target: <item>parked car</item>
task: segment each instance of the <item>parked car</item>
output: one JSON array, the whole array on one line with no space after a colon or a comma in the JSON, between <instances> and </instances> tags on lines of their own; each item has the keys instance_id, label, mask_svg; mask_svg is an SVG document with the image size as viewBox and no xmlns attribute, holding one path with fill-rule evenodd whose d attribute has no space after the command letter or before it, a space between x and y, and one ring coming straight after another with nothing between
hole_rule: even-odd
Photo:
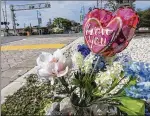
<instances>
[{"instance_id":1,"label":"parked car","mask_svg":"<svg viewBox=\"0 0 150 116\"><path fill-rule=\"evenodd\" d=\"M65 31L63 29L56 27L52 29L52 33L57 34L61 34Z\"/></svg>"}]
</instances>

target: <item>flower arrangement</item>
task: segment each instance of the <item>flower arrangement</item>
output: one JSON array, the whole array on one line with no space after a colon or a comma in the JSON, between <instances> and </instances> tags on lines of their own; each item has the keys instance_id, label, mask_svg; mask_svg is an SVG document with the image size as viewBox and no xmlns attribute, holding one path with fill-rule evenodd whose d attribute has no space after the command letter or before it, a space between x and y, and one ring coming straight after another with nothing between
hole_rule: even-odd
<instances>
[{"instance_id":1,"label":"flower arrangement","mask_svg":"<svg viewBox=\"0 0 150 116\"><path fill-rule=\"evenodd\" d=\"M70 102L73 110L67 111L68 115L78 115L82 116L93 115L95 116L100 115L106 115L111 114L114 112L116 113L113 115L138 115L136 116L148 115L150 114L150 110L148 101L150 100L150 64L143 63L137 62L133 62L130 57L125 56L119 57L115 56L115 57L108 58L92 53L88 47L85 44L77 46L77 51L73 53L71 58L66 59L61 50L57 50L53 55L48 53L42 53L37 59L37 64L39 68L38 73L37 71L39 77L51 81L51 86L53 86L52 97L60 96L63 98L69 97ZM104 109L105 107L106 111Z\"/></svg>"}]
</instances>

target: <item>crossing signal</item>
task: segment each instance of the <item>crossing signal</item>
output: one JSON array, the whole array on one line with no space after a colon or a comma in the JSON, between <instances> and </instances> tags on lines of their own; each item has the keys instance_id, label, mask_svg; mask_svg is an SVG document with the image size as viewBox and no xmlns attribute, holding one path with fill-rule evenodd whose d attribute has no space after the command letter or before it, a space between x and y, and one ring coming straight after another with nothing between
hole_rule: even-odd
<instances>
[{"instance_id":1,"label":"crossing signal","mask_svg":"<svg viewBox=\"0 0 150 116\"><path fill-rule=\"evenodd\" d=\"M9 22L1 22L1 25L9 25L11 23Z\"/></svg>"},{"instance_id":2,"label":"crossing signal","mask_svg":"<svg viewBox=\"0 0 150 116\"><path fill-rule=\"evenodd\" d=\"M16 25L19 26L18 22Z\"/></svg>"}]
</instances>

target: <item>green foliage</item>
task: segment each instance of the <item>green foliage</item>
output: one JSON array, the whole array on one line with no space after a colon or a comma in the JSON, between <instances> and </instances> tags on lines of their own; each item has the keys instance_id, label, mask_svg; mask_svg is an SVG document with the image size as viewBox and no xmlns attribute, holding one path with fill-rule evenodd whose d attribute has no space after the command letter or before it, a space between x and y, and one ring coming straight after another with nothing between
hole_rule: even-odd
<instances>
[{"instance_id":1,"label":"green foliage","mask_svg":"<svg viewBox=\"0 0 150 116\"><path fill-rule=\"evenodd\" d=\"M76 21L63 18L59 17L58 18L54 18L53 23L52 23L50 19L48 23L47 21L47 27L48 29L52 29L51 32L52 33L58 34L62 33L67 30L67 31L70 30L76 30L76 28L80 26L80 23L77 23Z\"/></svg>"},{"instance_id":2,"label":"green foliage","mask_svg":"<svg viewBox=\"0 0 150 116\"><path fill-rule=\"evenodd\" d=\"M32 28L28 27L30 26L27 27L23 30L27 32L28 30L28 32L32 32Z\"/></svg>"},{"instance_id":3,"label":"green foliage","mask_svg":"<svg viewBox=\"0 0 150 116\"><path fill-rule=\"evenodd\" d=\"M118 101L122 104L117 106L120 110L125 112L129 115L140 116L144 116L145 112L145 102L142 100L137 99L128 97L118 97L114 99L118 100L120 100Z\"/></svg>"},{"instance_id":4,"label":"green foliage","mask_svg":"<svg viewBox=\"0 0 150 116\"><path fill-rule=\"evenodd\" d=\"M70 96L72 104L76 107L86 107L90 106L94 104L106 104L110 106L118 107L122 112L118 112L122 114L126 113L129 115L138 115L136 116L142 115L140 116L144 115L145 108L145 104L143 100L136 99L128 97L125 96L124 89L134 85L136 84L136 78L132 77L133 76L129 77L129 81L116 93L114 94L110 94L110 90L111 92L122 80L126 78L123 71L121 71L120 76L117 78L115 78L111 85L111 87L103 94L101 94L101 90L99 90L97 84L96 86L95 80L96 74L91 75L91 73L85 73L81 71L76 71L78 72L74 72L74 76L71 82L72 82L71 85L72 85L76 88L74 90L69 93L70 94L71 92L71 96ZM65 80L63 77L61 80L62 85L66 88L66 91L70 91L68 87L69 85Z\"/></svg>"},{"instance_id":5,"label":"green foliage","mask_svg":"<svg viewBox=\"0 0 150 116\"><path fill-rule=\"evenodd\" d=\"M51 89L51 87L49 83L44 84L40 84L37 80L37 75L31 74L27 79L27 84L21 88L15 93L12 95L7 97L6 101L3 105L2 103L2 116L18 115L22 116L26 116L30 115L32 116L37 115L44 116L45 112L44 108L49 104L53 103L52 102L52 100L46 96L50 93Z\"/></svg>"},{"instance_id":6,"label":"green foliage","mask_svg":"<svg viewBox=\"0 0 150 116\"><path fill-rule=\"evenodd\" d=\"M70 20L64 18L58 17L59 18L55 18L53 22L53 24L55 27L64 28L65 30L70 29L71 29L72 24Z\"/></svg>"},{"instance_id":7,"label":"green foliage","mask_svg":"<svg viewBox=\"0 0 150 116\"><path fill-rule=\"evenodd\" d=\"M137 9L137 12L139 16L140 20L138 27L150 27L150 8L149 8L145 10Z\"/></svg>"},{"instance_id":8,"label":"green foliage","mask_svg":"<svg viewBox=\"0 0 150 116\"><path fill-rule=\"evenodd\" d=\"M80 71L75 73L74 74L74 79L72 80L72 84L78 88L79 92L77 92L81 95L78 96L76 92L73 93L71 97L72 97L72 101L74 105L82 107L86 107L86 106L90 105L90 104L94 97L94 92L97 90L95 80L95 74L91 75L91 73L87 74L84 73Z\"/></svg>"}]
</instances>

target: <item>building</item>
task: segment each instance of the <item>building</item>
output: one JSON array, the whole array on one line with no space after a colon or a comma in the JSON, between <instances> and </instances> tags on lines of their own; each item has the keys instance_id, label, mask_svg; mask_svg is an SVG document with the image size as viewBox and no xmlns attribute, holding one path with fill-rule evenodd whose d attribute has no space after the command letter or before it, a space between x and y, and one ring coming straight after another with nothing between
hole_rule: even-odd
<instances>
[{"instance_id":1,"label":"building","mask_svg":"<svg viewBox=\"0 0 150 116\"><path fill-rule=\"evenodd\" d=\"M32 31L31 34L33 35L37 35L48 34L49 33L49 29L48 31L47 27L42 27L38 28L35 26L36 27L32 27ZM17 35L26 35L27 33L25 30L25 28L18 28L16 29ZM9 33L14 34L14 30L13 29L9 29Z\"/></svg>"}]
</instances>

